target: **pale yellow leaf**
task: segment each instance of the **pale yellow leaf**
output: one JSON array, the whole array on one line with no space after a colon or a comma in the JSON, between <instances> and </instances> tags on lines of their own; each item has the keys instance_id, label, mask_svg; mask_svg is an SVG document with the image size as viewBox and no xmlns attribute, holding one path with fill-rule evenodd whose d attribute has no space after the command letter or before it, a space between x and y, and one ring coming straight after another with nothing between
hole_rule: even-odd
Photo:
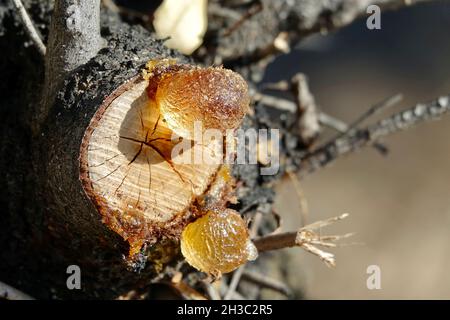
<instances>
[{"instance_id":1,"label":"pale yellow leaf","mask_svg":"<svg viewBox=\"0 0 450 320\"><path fill-rule=\"evenodd\" d=\"M207 0L164 0L160 7L156 10L153 23L156 33L159 38L171 37L165 44L171 48L176 49L185 54L190 54L202 44L203 38L207 28Z\"/></svg>"}]
</instances>

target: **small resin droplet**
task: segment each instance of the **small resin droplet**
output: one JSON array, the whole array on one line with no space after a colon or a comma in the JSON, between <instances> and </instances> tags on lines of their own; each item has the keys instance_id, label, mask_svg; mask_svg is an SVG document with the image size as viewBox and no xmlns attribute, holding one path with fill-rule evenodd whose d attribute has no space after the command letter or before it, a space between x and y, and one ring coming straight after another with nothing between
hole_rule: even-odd
<instances>
[{"instance_id":1,"label":"small resin droplet","mask_svg":"<svg viewBox=\"0 0 450 320\"><path fill-rule=\"evenodd\" d=\"M227 209L221 212L216 212L210 211L206 214L187 226L184 230L181 237L181 250L188 263L197 269L204 272L215 275L231 272L243 264L250 260L255 260L258 254L257 250L249 238L248 228L245 222L238 213L231 209Z\"/></svg>"},{"instance_id":2,"label":"small resin droplet","mask_svg":"<svg viewBox=\"0 0 450 320\"><path fill-rule=\"evenodd\" d=\"M256 247L250 239L247 242L247 249L246 247L247 255L247 260L249 261L253 261L257 259L258 257L258 251Z\"/></svg>"}]
</instances>

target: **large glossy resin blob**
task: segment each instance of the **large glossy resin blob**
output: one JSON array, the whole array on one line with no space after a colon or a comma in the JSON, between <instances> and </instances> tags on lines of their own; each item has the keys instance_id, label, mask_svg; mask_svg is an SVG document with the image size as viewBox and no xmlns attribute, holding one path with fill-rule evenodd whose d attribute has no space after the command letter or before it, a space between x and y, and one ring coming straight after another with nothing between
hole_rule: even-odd
<instances>
[{"instance_id":1,"label":"large glossy resin blob","mask_svg":"<svg viewBox=\"0 0 450 320\"><path fill-rule=\"evenodd\" d=\"M219 129L223 134L228 129L235 129L239 126L248 109L249 102L248 87L244 79L238 73L219 67L197 68L170 73L161 78L156 91L156 101L167 124L177 134L186 138L194 139L194 122L200 121L203 129Z\"/></svg>"},{"instance_id":2,"label":"large glossy resin blob","mask_svg":"<svg viewBox=\"0 0 450 320\"><path fill-rule=\"evenodd\" d=\"M231 272L247 261L256 259L257 255L257 251L249 237L248 229L244 220L234 211L229 208L219 213L210 211L206 214L187 226L182 233L181 242L181 250L188 263L197 269L204 272L215 275L219 275L223 273Z\"/></svg>"}]
</instances>

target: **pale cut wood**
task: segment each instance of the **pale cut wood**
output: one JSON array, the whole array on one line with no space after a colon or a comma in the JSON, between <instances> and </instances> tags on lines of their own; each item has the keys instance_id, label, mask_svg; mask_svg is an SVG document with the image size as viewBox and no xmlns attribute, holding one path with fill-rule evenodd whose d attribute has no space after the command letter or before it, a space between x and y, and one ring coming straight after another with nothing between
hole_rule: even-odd
<instances>
[{"instance_id":1,"label":"pale cut wood","mask_svg":"<svg viewBox=\"0 0 450 320\"><path fill-rule=\"evenodd\" d=\"M103 220L126 239L130 236L126 224L146 224L150 231L139 234L142 239L131 239L132 242L141 244L147 241L153 241L156 236L174 234L170 229L180 221L191 215L190 208L197 197L204 194L220 167L220 163L208 164L180 164L176 162L180 156L171 157L172 149L180 140L172 140L172 132L166 125L154 101L148 98L146 91L147 81L139 80L131 85L108 105L98 112L97 120L93 121L87 131L84 145L88 147L85 162L89 187L87 193L96 204L102 214L107 217L112 211L115 218ZM206 145L194 144L188 152L212 152L216 146L213 142Z\"/></svg>"}]
</instances>

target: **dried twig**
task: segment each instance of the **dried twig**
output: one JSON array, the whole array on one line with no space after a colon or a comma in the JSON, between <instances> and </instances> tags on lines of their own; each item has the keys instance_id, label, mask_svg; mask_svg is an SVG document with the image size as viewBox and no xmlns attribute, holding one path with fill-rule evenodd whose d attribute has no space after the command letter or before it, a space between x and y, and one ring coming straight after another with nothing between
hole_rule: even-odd
<instances>
[{"instance_id":1,"label":"dried twig","mask_svg":"<svg viewBox=\"0 0 450 320\"><path fill-rule=\"evenodd\" d=\"M370 108L364 113L358 117L355 121L350 124L346 132L338 136L342 137L344 134L357 129L359 125L363 123L366 120L374 115L375 115L388 108L392 107L400 102L403 98L402 94L395 94L374 105Z\"/></svg>"},{"instance_id":2,"label":"dried twig","mask_svg":"<svg viewBox=\"0 0 450 320\"><path fill-rule=\"evenodd\" d=\"M236 290L239 283L242 275L245 268L245 265L244 265L240 267L233 273L228 289L228 290L224 297L224 300L230 300L232 295L233 295Z\"/></svg>"},{"instance_id":3,"label":"dried twig","mask_svg":"<svg viewBox=\"0 0 450 320\"><path fill-rule=\"evenodd\" d=\"M201 281L201 283L205 290L211 300L221 300L221 298L220 294L216 289L213 284L206 281Z\"/></svg>"},{"instance_id":4,"label":"dried twig","mask_svg":"<svg viewBox=\"0 0 450 320\"><path fill-rule=\"evenodd\" d=\"M107 8L112 11L119 14L120 10L119 6L112 0L102 0L102 4Z\"/></svg>"},{"instance_id":5,"label":"dried twig","mask_svg":"<svg viewBox=\"0 0 450 320\"><path fill-rule=\"evenodd\" d=\"M12 300L34 300L34 298L2 282L0 282L0 299L3 298L3 299Z\"/></svg>"},{"instance_id":6,"label":"dried twig","mask_svg":"<svg viewBox=\"0 0 450 320\"><path fill-rule=\"evenodd\" d=\"M358 18L366 15L367 8L371 5L378 5L383 10L397 9L403 7L408 6L422 2L428 2L431 0L355 0L351 1L345 0L336 0L332 1L324 0L307 0L299 2L300 4L295 3L293 7L293 11L304 13L300 17L304 19L298 25L298 29L293 34L291 41L295 43L309 35L319 32L323 34L346 26L354 21Z\"/></svg>"},{"instance_id":7,"label":"dried twig","mask_svg":"<svg viewBox=\"0 0 450 320\"><path fill-rule=\"evenodd\" d=\"M241 19L243 17L238 12L232 9L224 7L217 3L211 2L213 3L208 3L208 14L215 17L227 18L233 21L237 21Z\"/></svg>"},{"instance_id":8,"label":"dried twig","mask_svg":"<svg viewBox=\"0 0 450 320\"><path fill-rule=\"evenodd\" d=\"M253 100L258 101L265 105L279 110L288 112L295 113L297 108L296 104L293 101L279 97L274 96L260 93L258 92L253 94ZM328 127L338 132L343 133L347 132L349 127L345 122L330 115L322 111L318 111L318 119L320 124ZM263 88L265 89L276 90L288 90L285 86L286 82L279 82L280 87L272 86L272 85Z\"/></svg>"},{"instance_id":9,"label":"dried twig","mask_svg":"<svg viewBox=\"0 0 450 320\"><path fill-rule=\"evenodd\" d=\"M293 113L295 113L297 109L296 103L292 101L283 98L277 97L270 95L264 94L257 92L258 93L254 93L252 97L254 101L258 101L263 104L267 106L275 108L283 111L287 111Z\"/></svg>"},{"instance_id":10,"label":"dried twig","mask_svg":"<svg viewBox=\"0 0 450 320\"><path fill-rule=\"evenodd\" d=\"M260 101L264 104L283 110L291 112L295 114L297 133L303 143L308 146L311 145L318 136L320 132L320 120L318 108L314 97L310 91L307 76L302 73L297 73L291 78L289 82L285 81L267 85L263 88L267 89L283 91L290 91L293 95L295 99L295 103L284 99L266 95L259 93L254 94L254 99Z\"/></svg>"},{"instance_id":11,"label":"dried twig","mask_svg":"<svg viewBox=\"0 0 450 320\"><path fill-rule=\"evenodd\" d=\"M381 138L390 134L407 129L424 122L436 119L450 112L450 96L444 96L426 104L418 104L413 107L397 113L391 116L365 128L354 131L332 141L312 152L305 155L302 159L302 164L299 172L300 176L304 176L330 164L342 156L360 149L365 146L373 144Z\"/></svg>"},{"instance_id":12,"label":"dried twig","mask_svg":"<svg viewBox=\"0 0 450 320\"><path fill-rule=\"evenodd\" d=\"M246 280L262 287L270 289L281 293L289 297L292 293L289 287L283 282L278 280L259 273L253 272L245 269L242 275L242 279Z\"/></svg>"},{"instance_id":13,"label":"dried twig","mask_svg":"<svg viewBox=\"0 0 450 320\"><path fill-rule=\"evenodd\" d=\"M258 0L256 3L247 10L245 14L230 27L223 32L222 36L225 37L229 36L231 34L241 26L245 21L253 16L262 10L262 5Z\"/></svg>"},{"instance_id":14,"label":"dried twig","mask_svg":"<svg viewBox=\"0 0 450 320\"><path fill-rule=\"evenodd\" d=\"M228 291L229 293L229 286L224 282L226 281L222 281L220 287L220 292L222 296L225 296ZM234 291L231 296L230 299L231 300L245 300L246 298L238 292L236 291Z\"/></svg>"},{"instance_id":15,"label":"dried twig","mask_svg":"<svg viewBox=\"0 0 450 320\"><path fill-rule=\"evenodd\" d=\"M101 37L100 18L100 0L83 1L63 0L55 0L49 32L45 68L45 81L42 95L43 99L33 120L33 129L36 133L45 119L64 80L67 75L78 67L88 62L91 58L95 57L100 49L106 44L105 40Z\"/></svg>"},{"instance_id":16,"label":"dried twig","mask_svg":"<svg viewBox=\"0 0 450 320\"><path fill-rule=\"evenodd\" d=\"M344 235L328 236L320 236L320 230L321 228L346 218L349 214L342 214L342 215L325 220L316 222L303 227L295 232L289 232L267 236L256 239L253 241L259 252L275 250L296 246L300 247L313 254L317 255L320 259L324 261L327 266L335 266L335 262L334 255L318 248L315 246L334 247L338 246L334 242L351 236L354 234L350 233ZM319 228L319 232L314 231Z\"/></svg>"},{"instance_id":17,"label":"dried twig","mask_svg":"<svg viewBox=\"0 0 450 320\"><path fill-rule=\"evenodd\" d=\"M34 43L36 47L43 57L46 53L46 47L40 37L38 32L34 26L32 21L27 12L21 1L22 0L13 0L13 2L18 13L24 25L25 29L33 43Z\"/></svg>"},{"instance_id":18,"label":"dried twig","mask_svg":"<svg viewBox=\"0 0 450 320\"><path fill-rule=\"evenodd\" d=\"M291 181L297 194L300 207L301 221L301 225L304 226L307 224L309 214L309 210L308 203L299 180L299 179L296 174L290 171L287 171L287 174Z\"/></svg>"},{"instance_id":19,"label":"dried twig","mask_svg":"<svg viewBox=\"0 0 450 320\"><path fill-rule=\"evenodd\" d=\"M286 16L295 17L295 22L286 35L285 42L288 47L293 47L303 39L315 33L326 33L347 26L358 18L367 15L366 10L369 5L377 5L383 10L396 9L422 2L432 1L430 0L353 0L313 0L291 1L285 0L279 1L263 0L263 9L272 12L281 12ZM281 52L275 50L270 52L270 54L260 54L265 51L260 48L256 48L251 52L234 57L230 57L224 60L224 64L228 66L244 66L260 62L265 59L271 58ZM275 27L273 37L275 38L286 22L280 19L279 26ZM265 24L264 20L258 21L254 16L255 23ZM247 33L251 34L253 28Z\"/></svg>"},{"instance_id":20,"label":"dried twig","mask_svg":"<svg viewBox=\"0 0 450 320\"><path fill-rule=\"evenodd\" d=\"M297 109L296 113L297 117L298 133L302 141L306 145L311 145L313 141L317 138L320 132L320 126L317 108L314 96L310 93L307 77L301 73L297 73L291 80L293 93L294 93L297 105Z\"/></svg>"},{"instance_id":21,"label":"dried twig","mask_svg":"<svg viewBox=\"0 0 450 320\"><path fill-rule=\"evenodd\" d=\"M173 278L169 281L163 281L160 283L167 284L173 288L186 300L208 300L205 296L194 289L185 282L183 280L183 275L181 272L177 272L171 277Z\"/></svg>"},{"instance_id":22,"label":"dried twig","mask_svg":"<svg viewBox=\"0 0 450 320\"><path fill-rule=\"evenodd\" d=\"M290 83L286 81L281 81L277 83L268 84L262 89L267 89L283 91L292 90L296 98L296 103L286 99L264 94L257 92L253 94L253 99L260 102L265 105L281 110L290 112L296 114L299 119L299 135L303 141L307 144L311 143L320 130L319 124L325 125L332 128L340 133L334 140L352 132L357 126L370 117L389 107L393 106L401 100L402 96L398 94L388 98L379 103L377 103L355 120L352 124L348 125L344 122L318 110L313 97L309 90L305 76L301 74L298 74L292 78ZM374 142L373 147L377 149L383 155L387 154L388 150L386 146L378 142ZM309 110L306 112L301 112L301 110Z\"/></svg>"},{"instance_id":23,"label":"dried twig","mask_svg":"<svg viewBox=\"0 0 450 320\"><path fill-rule=\"evenodd\" d=\"M151 18L150 14L145 13L121 6L117 5L113 0L102 0L103 5L110 10L121 15L130 19L135 19L141 23L144 27L149 27Z\"/></svg>"},{"instance_id":24,"label":"dried twig","mask_svg":"<svg viewBox=\"0 0 450 320\"><path fill-rule=\"evenodd\" d=\"M287 37L289 36L288 32L282 31L277 34L273 41L264 47L258 49L254 51L247 55L240 56L236 58L231 60L223 61L223 64L227 67L232 67L236 65L247 65L258 62L261 68L265 67L271 60L271 58L278 54L285 53L290 53L291 47Z\"/></svg>"},{"instance_id":25,"label":"dried twig","mask_svg":"<svg viewBox=\"0 0 450 320\"><path fill-rule=\"evenodd\" d=\"M323 112L319 112L318 116L320 124L332 129L333 129L338 132L343 133L347 131L348 131L348 125L343 121Z\"/></svg>"},{"instance_id":26,"label":"dried twig","mask_svg":"<svg viewBox=\"0 0 450 320\"><path fill-rule=\"evenodd\" d=\"M332 140L334 140L350 134L354 131L358 129L358 126L371 117L399 103L403 98L402 94L397 94L387 98L380 102L374 105L361 115L353 122L350 124L345 132L341 132L337 137ZM387 155L388 151L387 147L380 143L376 141L372 145L383 155Z\"/></svg>"}]
</instances>

